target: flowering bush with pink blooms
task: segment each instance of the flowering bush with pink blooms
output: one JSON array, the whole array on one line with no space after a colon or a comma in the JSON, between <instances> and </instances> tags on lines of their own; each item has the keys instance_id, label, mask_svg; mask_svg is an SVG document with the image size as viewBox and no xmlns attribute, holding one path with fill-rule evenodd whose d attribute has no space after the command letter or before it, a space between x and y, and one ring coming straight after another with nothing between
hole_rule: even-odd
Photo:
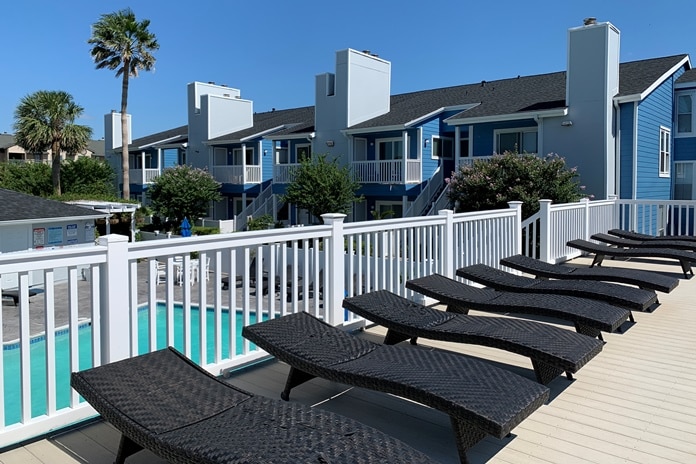
<instances>
[{"instance_id":1,"label":"flowering bush with pink blooms","mask_svg":"<svg viewBox=\"0 0 696 464\"><path fill-rule=\"evenodd\" d=\"M545 157L529 154L519 154L506 151L503 155L496 155L490 160L476 160L470 165L464 165L454 172L449 180L449 198L455 206L455 212L477 211L508 208L508 201L523 201L522 212L524 219L539 211L539 199L549 199L556 203L564 203L576 201L585 196L583 192L584 186L579 186L577 168L568 169L563 158L555 154L550 154Z\"/></svg>"}]
</instances>

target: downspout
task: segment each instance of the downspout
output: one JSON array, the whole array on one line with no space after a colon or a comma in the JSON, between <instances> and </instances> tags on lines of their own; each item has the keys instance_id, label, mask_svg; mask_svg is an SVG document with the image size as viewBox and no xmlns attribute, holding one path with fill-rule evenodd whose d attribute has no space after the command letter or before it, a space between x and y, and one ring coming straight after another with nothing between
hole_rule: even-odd
<instances>
[{"instance_id":1,"label":"downspout","mask_svg":"<svg viewBox=\"0 0 696 464\"><path fill-rule=\"evenodd\" d=\"M638 152L637 148L638 130L638 104L634 102L634 111L633 130L632 163L632 191L631 198L636 201L637 197L637 169L638 171L637 162L637 158Z\"/></svg>"},{"instance_id":2,"label":"downspout","mask_svg":"<svg viewBox=\"0 0 696 464\"><path fill-rule=\"evenodd\" d=\"M615 109L615 178L615 182L614 195L616 199L620 198L621 185L620 184L621 174L620 176L621 165L620 161L621 157L621 153L620 149L621 145L620 141L621 137L620 122L620 106L616 100L614 100L613 105Z\"/></svg>"}]
</instances>

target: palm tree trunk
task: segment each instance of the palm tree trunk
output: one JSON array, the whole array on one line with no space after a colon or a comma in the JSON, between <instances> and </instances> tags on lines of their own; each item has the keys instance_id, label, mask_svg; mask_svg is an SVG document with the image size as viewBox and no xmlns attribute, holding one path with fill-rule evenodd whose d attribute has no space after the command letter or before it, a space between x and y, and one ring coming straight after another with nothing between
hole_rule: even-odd
<instances>
[{"instance_id":1,"label":"palm tree trunk","mask_svg":"<svg viewBox=\"0 0 696 464\"><path fill-rule=\"evenodd\" d=\"M60 177L61 157L61 149L60 144L56 141L54 141L51 148L52 152L52 182L55 195L61 195Z\"/></svg>"},{"instance_id":2,"label":"palm tree trunk","mask_svg":"<svg viewBox=\"0 0 696 464\"><path fill-rule=\"evenodd\" d=\"M128 143L129 139L129 133L127 121L127 104L130 68L130 60L125 59L123 63L122 85L121 110L122 160L123 195L123 199L130 199L129 157Z\"/></svg>"}]
</instances>

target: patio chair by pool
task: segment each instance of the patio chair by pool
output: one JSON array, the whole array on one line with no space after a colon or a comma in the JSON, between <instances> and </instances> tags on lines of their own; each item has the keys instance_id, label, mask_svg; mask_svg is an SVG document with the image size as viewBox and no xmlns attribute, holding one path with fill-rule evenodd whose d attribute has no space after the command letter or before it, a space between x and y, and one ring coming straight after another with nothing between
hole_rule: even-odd
<instances>
[{"instance_id":1,"label":"patio chair by pool","mask_svg":"<svg viewBox=\"0 0 696 464\"><path fill-rule=\"evenodd\" d=\"M405 287L428 297L436 299L447 306L447 311L467 314L470 309L502 313L516 313L556 318L573 323L577 332L602 339L601 331L612 332L619 330L621 325L630 318L630 310L595 300L564 295L504 292L486 288L478 288L438 274L407 281Z\"/></svg>"},{"instance_id":2,"label":"patio chair by pool","mask_svg":"<svg viewBox=\"0 0 696 464\"><path fill-rule=\"evenodd\" d=\"M17 289L3 289L1 293L3 298L12 299L14 306L18 305L20 297L19 290ZM43 290L38 288L28 288L28 296L31 297L43 292Z\"/></svg>"},{"instance_id":3,"label":"patio chair by pool","mask_svg":"<svg viewBox=\"0 0 696 464\"><path fill-rule=\"evenodd\" d=\"M660 258L677 260L681 267L685 278L693 277L692 263L696 262L696 253L688 251L657 247L651 248L618 248L610 245L600 244L580 239L567 241L567 246L589 253L595 254L593 261L589 267L600 266L606 256L617 258Z\"/></svg>"},{"instance_id":4,"label":"patio chair by pool","mask_svg":"<svg viewBox=\"0 0 696 464\"><path fill-rule=\"evenodd\" d=\"M353 386L389 393L432 407L449 415L456 437L461 462L467 462L465 451L489 434L502 439L517 425L549 399L549 390L540 384L484 362L451 352L400 345L394 346L377 344L332 327L304 311L244 327L242 335L291 367L282 398L287 400L291 389L316 377Z\"/></svg>"},{"instance_id":5,"label":"patio chair by pool","mask_svg":"<svg viewBox=\"0 0 696 464\"><path fill-rule=\"evenodd\" d=\"M674 240L696 242L696 235L681 235L661 236L657 236L635 232L622 229L612 229L608 231L609 234L624 238L644 241L651 240L659 241L664 240L670 241Z\"/></svg>"},{"instance_id":6,"label":"patio chair by pool","mask_svg":"<svg viewBox=\"0 0 696 464\"><path fill-rule=\"evenodd\" d=\"M539 278L562 279L572 279L592 281L601 281L616 282L667 293L671 292L679 284L679 279L655 272L614 267L610 268L589 268L547 263L543 261L519 254L500 259L500 263L505 266L533 275Z\"/></svg>"},{"instance_id":7,"label":"patio chair by pool","mask_svg":"<svg viewBox=\"0 0 696 464\"><path fill-rule=\"evenodd\" d=\"M669 248L679 250L684 250L693 252L696 251L696 242L683 240L647 240L631 239L619 237L609 234L597 233L589 237L594 240L619 247L630 248Z\"/></svg>"},{"instance_id":8,"label":"patio chair by pool","mask_svg":"<svg viewBox=\"0 0 696 464\"><path fill-rule=\"evenodd\" d=\"M598 339L546 324L510 318L475 316L450 313L421 305L386 290L380 290L344 299L343 306L361 317L387 328L384 344L395 344L410 338L413 345L418 337L443 341L482 345L500 349L530 357L537 381L546 385L564 371L569 378L602 350L603 343Z\"/></svg>"},{"instance_id":9,"label":"patio chair by pool","mask_svg":"<svg viewBox=\"0 0 696 464\"><path fill-rule=\"evenodd\" d=\"M169 348L80 372L71 374L71 385L109 422L122 433L116 463L122 464L128 456L146 448L171 463L236 463L269 462L300 463L407 462L430 463L434 461L398 440L358 422L321 409L267 398L243 391L209 374L173 348Z\"/></svg>"},{"instance_id":10,"label":"patio chair by pool","mask_svg":"<svg viewBox=\"0 0 696 464\"><path fill-rule=\"evenodd\" d=\"M636 310L643 311L656 307L657 296L654 291L640 289L623 285L603 282L591 282L580 280L540 280L520 275L516 275L484 264L477 264L457 269L456 275L497 290L515 292L553 294L574 296L598 300Z\"/></svg>"}]
</instances>

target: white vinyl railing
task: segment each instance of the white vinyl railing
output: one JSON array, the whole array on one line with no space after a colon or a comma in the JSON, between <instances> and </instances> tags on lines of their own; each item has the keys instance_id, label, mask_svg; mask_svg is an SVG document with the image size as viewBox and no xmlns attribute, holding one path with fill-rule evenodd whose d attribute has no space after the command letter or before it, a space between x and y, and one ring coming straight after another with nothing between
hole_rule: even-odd
<instances>
[{"instance_id":1,"label":"white vinyl railing","mask_svg":"<svg viewBox=\"0 0 696 464\"><path fill-rule=\"evenodd\" d=\"M261 166L257 165L216 165L212 167L212 175L217 182L229 184L242 185L248 183L261 183Z\"/></svg>"},{"instance_id":2,"label":"white vinyl railing","mask_svg":"<svg viewBox=\"0 0 696 464\"><path fill-rule=\"evenodd\" d=\"M160 174L160 168L149 168L147 169L129 169L129 179L131 183L141 184L143 185L152 183Z\"/></svg>"},{"instance_id":3,"label":"white vinyl railing","mask_svg":"<svg viewBox=\"0 0 696 464\"><path fill-rule=\"evenodd\" d=\"M301 165L300 163L290 163L288 164L274 164L273 169L273 183L289 183L293 182L298 171Z\"/></svg>"},{"instance_id":4,"label":"white vinyl railing","mask_svg":"<svg viewBox=\"0 0 696 464\"><path fill-rule=\"evenodd\" d=\"M402 216L407 217L419 215L428 210L434 198L441 190L444 186L444 180L443 171L440 167L427 183L421 192L409 206Z\"/></svg>"},{"instance_id":5,"label":"white vinyl railing","mask_svg":"<svg viewBox=\"0 0 696 464\"><path fill-rule=\"evenodd\" d=\"M215 375L267 356L237 335L241 327L260 319L306 310L333 325L364 323L341 308L343 297L384 288L415 299L404 287L406 280L436 272L453 277L457 268L478 262L498 266L502 257L523 252L522 244L536 236L541 256L552 262L569 253L564 242L619 225L619 220L648 227L663 225L664 231L694 228L694 202L634 202L615 200L554 205L542 201L540 215L522 225L520 202L511 202L510 209L456 214L446 209L433 216L345 223L343 214L325 214L323 225L129 243L126 237L115 235L100 236L96 245L0 254L0 281L18 281L19 306L1 312L3 352L0 367L0 447L5 447L60 428L95 414L67 385L69 372L122 359L172 344ZM30 282L39 281L44 295L30 297ZM60 354L55 353L59 337L67 339Z\"/></svg>"},{"instance_id":6,"label":"white vinyl railing","mask_svg":"<svg viewBox=\"0 0 696 464\"><path fill-rule=\"evenodd\" d=\"M419 160L378 160L376 161L352 161L352 168L356 181L363 183L399 184L410 183L420 183L421 179L421 164Z\"/></svg>"}]
</instances>

